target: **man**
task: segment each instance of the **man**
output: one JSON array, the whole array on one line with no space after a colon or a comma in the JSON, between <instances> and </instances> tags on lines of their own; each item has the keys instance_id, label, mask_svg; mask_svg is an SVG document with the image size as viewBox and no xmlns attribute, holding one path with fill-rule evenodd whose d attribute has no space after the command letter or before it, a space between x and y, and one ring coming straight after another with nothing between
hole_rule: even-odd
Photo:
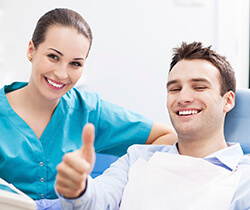
<instances>
[{"instance_id":1,"label":"man","mask_svg":"<svg viewBox=\"0 0 250 210\"><path fill-rule=\"evenodd\" d=\"M178 136L178 142L173 146L164 145L160 146L134 145L128 149L128 153L111 166L104 174L93 180L89 175L94 165L95 154L93 145L94 139L94 127L90 124L86 125L83 134L84 145L81 149L65 155L62 162L57 167L56 189L60 196L62 206L66 209L153 209L250 209L250 158L244 156L239 144L227 144L224 135L224 122L226 114L234 107L235 100L234 96L236 84L233 69L224 57L219 55L208 47L204 47L198 41L190 44L183 43L179 48L175 48L170 68L167 85L167 106L170 118Z\"/></svg>"}]
</instances>

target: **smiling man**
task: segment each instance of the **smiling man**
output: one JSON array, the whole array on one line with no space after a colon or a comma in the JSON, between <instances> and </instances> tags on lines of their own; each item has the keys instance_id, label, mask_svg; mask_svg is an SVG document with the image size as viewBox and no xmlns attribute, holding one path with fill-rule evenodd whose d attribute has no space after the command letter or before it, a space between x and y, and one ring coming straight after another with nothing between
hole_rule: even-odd
<instances>
[{"instance_id":1,"label":"smiling man","mask_svg":"<svg viewBox=\"0 0 250 210\"><path fill-rule=\"evenodd\" d=\"M204 47L198 41L190 44L182 43L181 47L175 48L170 68L167 85L167 107L171 121L178 135L178 140L174 146L136 145L130 147L127 154L122 157L115 163L102 175L93 180L89 175L94 164L94 150L93 146L94 136L94 127L90 124L86 125L83 135L84 146L79 150L66 154L58 167L56 187L62 206L66 209L137 209L221 209L250 209L250 157L244 156L239 143L226 143L224 135L224 122L226 114L234 107L236 82L234 73L231 66L224 57L219 55L208 47Z\"/></svg>"},{"instance_id":2,"label":"smiling man","mask_svg":"<svg viewBox=\"0 0 250 210\"><path fill-rule=\"evenodd\" d=\"M229 68L221 69L221 71L227 71L227 81L223 81L220 72L216 66L208 60L200 59L197 51L197 59L192 59L186 58L182 59L172 66L170 71L167 86L168 95L167 98L167 105L171 121L178 134L178 145L180 154L203 158L207 155L227 147L224 137L224 131L223 133L225 114L234 107L235 80L234 75ZM226 91L222 90L222 86L225 87ZM201 56L205 52L200 52ZM199 47L195 45L191 47ZM192 46L185 46L188 48Z\"/></svg>"}]
</instances>

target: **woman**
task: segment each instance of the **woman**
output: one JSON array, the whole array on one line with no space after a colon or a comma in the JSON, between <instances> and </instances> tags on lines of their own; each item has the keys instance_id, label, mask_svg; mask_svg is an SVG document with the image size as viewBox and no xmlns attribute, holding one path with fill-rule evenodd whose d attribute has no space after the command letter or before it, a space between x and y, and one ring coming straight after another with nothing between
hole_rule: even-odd
<instances>
[{"instance_id":1,"label":"woman","mask_svg":"<svg viewBox=\"0 0 250 210\"><path fill-rule=\"evenodd\" d=\"M81 147L81 135L83 126L89 122L95 125L96 131L95 147L96 151L120 156L125 153L128 146L135 143L165 143L172 144L175 140L175 134L171 128L114 105L100 99L98 95L77 90L74 86L81 76L85 62L92 44L92 34L90 28L84 19L77 13L68 9L54 9L41 17L37 24L27 50L27 56L32 64L32 73L28 83L15 82L2 88L0 92L0 124L1 128L0 155L0 177L12 184L35 200L44 199L53 199L57 197L54 191L54 184L56 172L56 166L61 160L63 154L77 149Z\"/></svg>"}]
</instances>

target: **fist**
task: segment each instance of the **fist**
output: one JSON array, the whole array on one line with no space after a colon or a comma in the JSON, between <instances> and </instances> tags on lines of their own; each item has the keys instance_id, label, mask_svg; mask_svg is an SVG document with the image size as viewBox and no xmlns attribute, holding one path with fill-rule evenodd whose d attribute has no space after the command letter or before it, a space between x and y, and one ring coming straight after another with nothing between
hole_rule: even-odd
<instances>
[{"instance_id":1,"label":"fist","mask_svg":"<svg viewBox=\"0 0 250 210\"><path fill-rule=\"evenodd\" d=\"M75 151L65 154L61 163L57 165L56 188L57 192L62 195L66 198L71 198L71 199L79 197L86 187L86 183L88 175L90 174L94 166L95 160L95 151L94 146L95 130L93 124L89 124L84 125L82 136L83 146L79 149Z\"/></svg>"}]
</instances>

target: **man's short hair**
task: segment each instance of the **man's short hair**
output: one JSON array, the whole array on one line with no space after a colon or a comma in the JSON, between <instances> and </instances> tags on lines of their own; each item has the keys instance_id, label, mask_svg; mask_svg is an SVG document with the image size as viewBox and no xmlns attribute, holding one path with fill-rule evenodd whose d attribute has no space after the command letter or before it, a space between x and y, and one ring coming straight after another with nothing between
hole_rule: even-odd
<instances>
[{"instance_id":1,"label":"man's short hair","mask_svg":"<svg viewBox=\"0 0 250 210\"><path fill-rule=\"evenodd\" d=\"M219 71L221 76L221 82L220 80L221 88L221 95L223 96L226 92L231 91L235 92L236 88L236 80L234 71L230 64L226 59L226 57L220 55L215 52L216 51L211 50L211 46L207 47L203 47L202 43L200 42L195 42L188 44L186 42L182 42L181 46L176 48L173 48L173 55L169 71L170 72L175 65L180 61L182 60L186 60L201 59L206 60L213 64Z\"/></svg>"}]
</instances>

